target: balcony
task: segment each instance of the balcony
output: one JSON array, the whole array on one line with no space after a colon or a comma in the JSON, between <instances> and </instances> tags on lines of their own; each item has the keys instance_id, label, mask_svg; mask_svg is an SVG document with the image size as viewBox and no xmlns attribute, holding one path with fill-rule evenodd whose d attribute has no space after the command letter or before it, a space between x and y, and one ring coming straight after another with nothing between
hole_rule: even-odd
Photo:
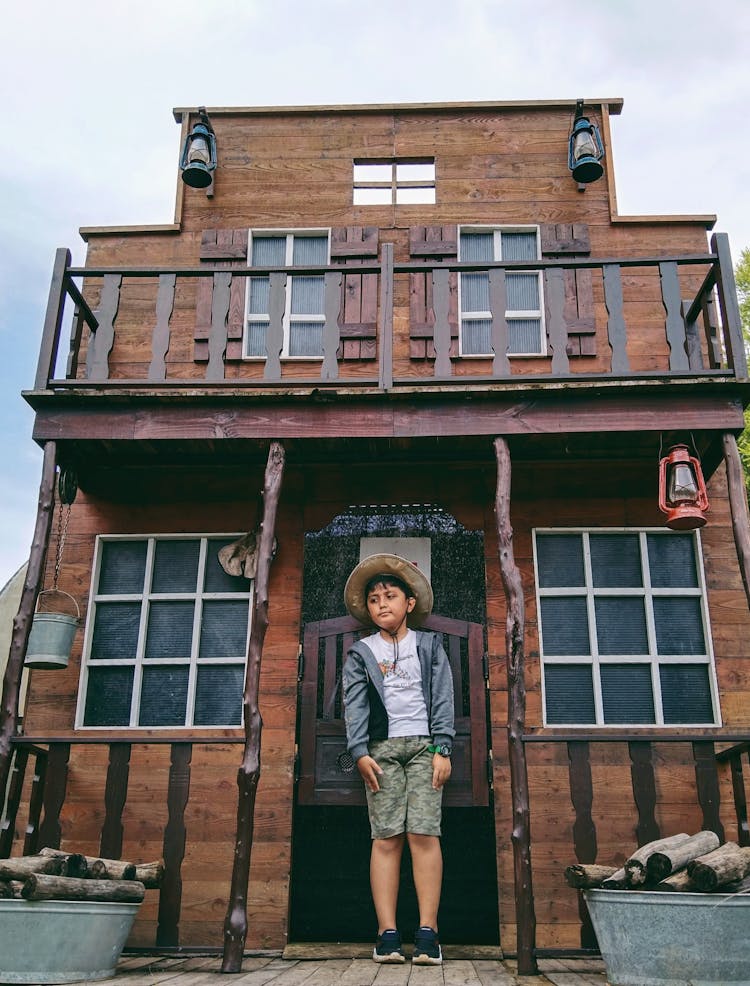
<instances>
[{"instance_id":1,"label":"balcony","mask_svg":"<svg viewBox=\"0 0 750 986\"><path fill-rule=\"evenodd\" d=\"M394 262L392 244L383 244L377 262L357 265L273 268L212 264L191 268L71 268L68 250L57 251L33 395L74 392L249 391L301 388L303 395L328 389L379 393L456 387L483 390L561 383L600 385L603 381L696 380L747 381L748 374L727 235L715 234L710 253L698 255L535 260L531 262L471 263L424 261ZM320 356L304 359L284 356L284 313L288 277L323 277ZM540 272L544 345L538 354L512 354L507 313L507 278L521 271ZM488 351L479 355L461 355L457 291L462 275L486 274ZM269 286L264 358L246 358L243 348L247 278L267 277ZM62 349L63 326L71 326L67 354Z\"/></svg>"}]
</instances>

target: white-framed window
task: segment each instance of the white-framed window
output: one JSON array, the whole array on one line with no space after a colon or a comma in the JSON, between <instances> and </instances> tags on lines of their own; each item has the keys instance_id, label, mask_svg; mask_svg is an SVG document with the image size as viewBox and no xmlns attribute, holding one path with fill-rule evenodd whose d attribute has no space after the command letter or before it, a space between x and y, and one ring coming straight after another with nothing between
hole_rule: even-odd
<instances>
[{"instance_id":1,"label":"white-framed window","mask_svg":"<svg viewBox=\"0 0 750 986\"><path fill-rule=\"evenodd\" d=\"M662 529L536 529L533 534L545 716L545 725L566 726L688 726L720 725L719 710L700 542L698 532L673 532Z\"/></svg>"},{"instance_id":2,"label":"white-framed window","mask_svg":"<svg viewBox=\"0 0 750 986\"><path fill-rule=\"evenodd\" d=\"M435 158L420 158L418 159L358 159L353 162L353 205L361 205L436 204Z\"/></svg>"},{"instance_id":3,"label":"white-framed window","mask_svg":"<svg viewBox=\"0 0 750 986\"><path fill-rule=\"evenodd\" d=\"M287 277L283 321L283 339L282 358L323 359L324 297L324 274L301 274ZM329 262L329 230L259 230L250 230L248 265L281 268L293 266L326 266ZM246 300L246 327L243 344L243 357L248 358L266 358L270 307L270 276L254 276L249 278Z\"/></svg>"},{"instance_id":4,"label":"white-framed window","mask_svg":"<svg viewBox=\"0 0 750 986\"><path fill-rule=\"evenodd\" d=\"M226 727L242 725L242 699L252 599L252 580L228 575L218 561L218 551L239 535L102 536L97 539L76 722L78 727Z\"/></svg>"},{"instance_id":5,"label":"white-framed window","mask_svg":"<svg viewBox=\"0 0 750 986\"><path fill-rule=\"evenodd\" d=\"M505 283L507 304L505 315L508 328L508 355L546 355L546 339L543 314L542 276L540 271L523 271L506 271ZM540 258L539 227L510 227L462 226L459 232L459 262L532 261ZM482 272L461 273L459 281L460 331L460 356L493 356L489 274Z\"/></svg>"}]
</instances>

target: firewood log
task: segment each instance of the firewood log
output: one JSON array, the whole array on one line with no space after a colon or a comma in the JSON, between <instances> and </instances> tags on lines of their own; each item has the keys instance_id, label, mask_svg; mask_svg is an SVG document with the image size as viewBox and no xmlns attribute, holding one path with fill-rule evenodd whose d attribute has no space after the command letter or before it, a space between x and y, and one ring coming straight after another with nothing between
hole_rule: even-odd
<instances>
[{"instance_id":1,"label":"firewood log","mask_svg":"<svg viewBox=\"0 0 750 986\"><path fill-rule=\"evenodd\" d=\"M604 880L601 885L602 889L623 889L627 886L626 877L626 873L624 867L617 870L609 877Z\"/></svg>"},{"instance_id":2,"label":"firewood log","mask_svg":"<svg viewBox=\"0 0 750 986\"><path fill-rule=\"evenodd\" d=\"M11 885L9 881L0 881L0 899L12 899L13 895L13 891Z\"/></svg>"},{"instance_id":3,"label":"firewood log","mask_svg":"<svg viewBox=\"0 0 750 986\"><path fill-rule=\"evenodd\" d=\"M73 876L82 878L88 875L95 879L120 879L131 880L135 878L135 864L127 861L106 859L78 854L70 854L54 849L44 848L40 854L55 856L66 857L76 856L84 862L79 872L66 871L64 866L61 875Z\"/></svg>"},{"instance_id":4,"label":"firewood log","mask_svg":"<svg viewBox=\"0 0 750 986\"><path fill-rule=\"evenodd\" d=\"M712 831L705 830L698 833L675 848L654 852L647 860L647 877L649 881L657 882L686 867L689 862L712 851L718 847L720 843L719 837Z\"/></svg>"},{"instance_id":5,"label":"firewood log","mask_svg":"<svg viewBox=\"0 0 750 986\"><path fill-rule=\"evenodd\" d=\"M624 864L627 886L632 887L643 885L647 878L647 863L652 853L675 848L690 838L688 834L682 833L666 838L652 841L641 847L629 857Z\"/></svg>"},{"instance_id":6,"label":"firewood log","mask_svg":"<svg viewBox=\"0 0 750 986\"><path fill-rule=\"evenodd\" d=\"M147 889L159 888L164 877L165 867L164 859L161 859L150 863L137 864L135 874L133 878L144 884Z\"/></svg>"},{"instance_id":7,"label":"firewood log","mask_svg":"<svg viewBox=\"0 0 750 986\"><path fill-rule=\"evenodd\" d=\"M63 861L62 857L52 857L41 855L16 857L0 860L0 880L23 880L32 873L39 873L54 875L59 875L62 869Z\"/></svg>"},{"instance_id":8,"label":"firewood log","mask_svg":"<svg viewBox=\"0 0 750 986\"><path fill-rule=\"evenodd\" d=\"M687 892L696 891L696 887L686 869L683 869L667 877L656 885L653 889L658 891L675 892Z\"/></svg>"},{"instance_id":9,"label":"firewood log","mask_svg":"<svg viewBox=\"0 0 750 986\"><path fill-rule=\"evenodd\" d=\"M737 880L741 880L750 873L750 847L739 847L736 843L728 842L712 852L691 861L688 865L688 872L698 889L702 891L712 891L719 887Z\"/></svg>"},{"instance_id":10,"label":"firewood log","mask_svg":"<svg viewBox=\"0 0 750 986\"><path fill-rule=\"evenodd\" d=\"M88 864L85 856L76 852L68 852L56 849L46 847L40 850L40 855L61 860L61 867L59 875L77 878L86 878L88 871Z\"/></svg>"},{"instance_id":11,"label":"firewood log","mask_svg":"<svg viewBox=\"0 0 750 986\"><path fill-rule=\"evenodd\" d=\"M141 902L145 895L145 889L142 883L135 881L113 880L88 880L40 874L32 874L26 879L22 893L25 900L85 900L131 902Z\"/></svg>"},{"instance_id":12,"label":"firewood log","mask_svg":"<svg viewBox=\"0 0 750 986\"><path fill-rule=\"evenodd\" d=\"M585 889L599 887L604 879L612 876L616 871L615 867L592 864L574 864L567 867L564 872L564 877L568 886L577 889Z\"/></svg>"}]
</instances>

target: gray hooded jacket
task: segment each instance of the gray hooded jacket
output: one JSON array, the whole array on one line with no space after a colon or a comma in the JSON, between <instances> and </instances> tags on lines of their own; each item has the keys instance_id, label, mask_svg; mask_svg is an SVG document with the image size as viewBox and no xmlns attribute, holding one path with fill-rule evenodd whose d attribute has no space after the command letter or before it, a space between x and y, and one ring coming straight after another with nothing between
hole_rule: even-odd
<instances>
[{"instance_id":1,"label":"gray hooded jacket","mask_svg":"<svg viewBox=\"0 0 750 986\"><path fill-rule=\"evenodd\" d=\"M349 649L342 674L344 707L348 749L355 760L369 753L369 741L388 738L388 720L384 701L383 676L372 650L362 641L358 641ZM433 744L450 744L454 736L454 698L451 668L439 634L429 631L416 630L417 652L420 661L422 686Z\"/></svg>"}]
</instances>

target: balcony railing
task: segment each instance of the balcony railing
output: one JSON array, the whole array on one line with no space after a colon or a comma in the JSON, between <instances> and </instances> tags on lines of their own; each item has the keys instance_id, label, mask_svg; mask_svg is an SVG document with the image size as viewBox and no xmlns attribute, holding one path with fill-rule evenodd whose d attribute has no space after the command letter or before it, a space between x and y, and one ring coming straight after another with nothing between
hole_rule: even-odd
<instances>
[{"instance_id":1,"label":"balcony railing","mask_svg":"<svg viewBox=\"0 0 750 986\"><path fill-rule=\"evenodd\" d=\"M349 267L232 267L161 268L71 267L67 249L57 251L35 382L36 391L74 387L247 387L336 384L389 390L400 385L428 385L460 379L460 383L663 376L727 376L746 381L748 372L727 235L714 234L710 253L696 255L484 263L394 263L392 244L383 245L378 263ZM287 278L322 275L324 279L321 358L303 359L282 357ZM510 354L506 313L506 275L531 270L541 272L546 351L531 356ZM491 332L490 353L478 356L459 355L457 287L462 273L488 274ZM270 284L265 358L242 358L244 301L247 278L265 276ZM367 277L377 279L377 325L354 324L344 311ZM70 341L64 368L61 338L68 314ZM583 290L588 297L586 317L582 315ZM197 332L201 304L205 326Z\"/></svg>"}]
</instances>

